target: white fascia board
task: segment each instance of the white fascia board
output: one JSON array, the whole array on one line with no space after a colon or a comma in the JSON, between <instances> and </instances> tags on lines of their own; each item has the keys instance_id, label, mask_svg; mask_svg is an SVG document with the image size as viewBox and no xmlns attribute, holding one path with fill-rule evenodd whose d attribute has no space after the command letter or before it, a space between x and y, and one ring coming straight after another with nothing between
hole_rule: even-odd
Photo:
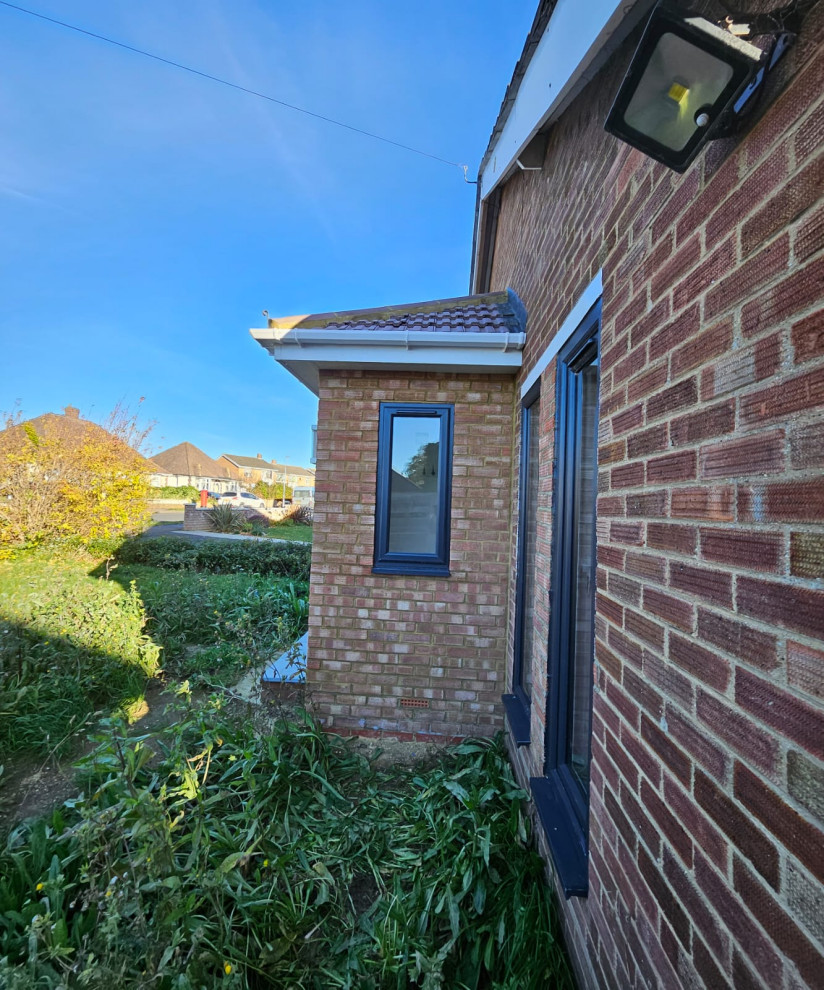
<instances>
[{"instance_id":1,"label":"white fascia board","mask_svg":"<svg viewBox=\"0 0 824 990\"><path fill-rule=\"evenodd\" d=\"M581 89L598 71L611 53L654 4L654 0L590 0L585 5L577 0L559 0L525 72L508 118L490 153L480 177L481 199L485 199L512 170L518 157L539 130L559 116Z\"/></svg>"}]
</instances>

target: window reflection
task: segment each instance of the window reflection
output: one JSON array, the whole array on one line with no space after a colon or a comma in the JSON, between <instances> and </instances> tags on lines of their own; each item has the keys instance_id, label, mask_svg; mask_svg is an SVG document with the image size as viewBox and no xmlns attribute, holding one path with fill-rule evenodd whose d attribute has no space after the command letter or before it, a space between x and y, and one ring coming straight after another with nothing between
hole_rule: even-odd
<instances>
[{"instance_id":1,"label":"window reflection","mask_svg":"<svg viewBox=\"0 0 824 990\"><path fill-rule=\"evenodd\" d=\"M435 553L437 549L439 506L439 469L441 421L439 417L405 416L396 415L392 422L389 531L388 538L388 551L395 553Z\"/></svg>"}]
</instances>

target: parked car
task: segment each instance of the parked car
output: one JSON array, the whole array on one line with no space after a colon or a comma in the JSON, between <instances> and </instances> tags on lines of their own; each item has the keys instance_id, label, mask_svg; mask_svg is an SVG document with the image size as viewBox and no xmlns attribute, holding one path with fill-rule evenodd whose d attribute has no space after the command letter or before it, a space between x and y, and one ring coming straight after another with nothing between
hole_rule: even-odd
<instances>
[{"instance_id":1,"label":"parked car","mask_svg":"<svg viewBox=\"0 0 824 990\"><path fill-rule=\"evenodd\" d=\"M222 494L219 499L219 504L229 504L238 507L244 507L258 509L265 509L265 504L264 500L253 494L243 491L230 491Z\"/></svg>"}]
</instances>

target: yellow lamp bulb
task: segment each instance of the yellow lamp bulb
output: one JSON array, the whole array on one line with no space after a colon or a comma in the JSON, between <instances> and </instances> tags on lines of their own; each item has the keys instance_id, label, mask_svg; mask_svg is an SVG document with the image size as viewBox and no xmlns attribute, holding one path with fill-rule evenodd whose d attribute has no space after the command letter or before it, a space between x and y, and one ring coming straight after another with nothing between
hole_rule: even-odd
<instances>
[{"instance_id":1,"label":"yellow lamp bulb","mask_svg":"<svg viewBox=\"0 0 824 990\"><path fill-rule=\"evenodd\" d=\"M682 106L689 93L689 88L678 82L673 82L668 91L667 96L680 106Z\"/></svg>"}]
</instances>

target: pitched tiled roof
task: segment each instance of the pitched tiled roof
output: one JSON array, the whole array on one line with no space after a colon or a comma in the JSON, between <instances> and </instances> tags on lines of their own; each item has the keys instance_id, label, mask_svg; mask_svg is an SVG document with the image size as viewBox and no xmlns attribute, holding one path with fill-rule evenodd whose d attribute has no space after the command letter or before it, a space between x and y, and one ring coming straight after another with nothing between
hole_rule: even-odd
<instances>
[{"instance_id":1,"label":"pitched tiled roof","mask_svg":"<svg viewBox=\"0 0 824 990\"><path fill-rule=\"evenodd\" d=\"M184 442L153 456L152 460L164 473L196 477L227 478L227 472L225 468L191 443Z\"/></svg>"},{"instance_id":2,"label":"pitched tiled roof","mask_svg":"<svg viewBox=\"0 0 824 990\"><path fill-rule=\"evenodd\" d=\"M281 472L285 471L289 474L298 474L308 476L314 476L316 471L312 468L310 468L294 465L286 465L273 462L273 467L277 473L277 470Z\"/></svg>"},{"instance_id":3,"label":"pitched tiled roof","mask_svg":"<svg viewBox=\"0 0 824 990\"><path fill-rule=\"evenodd\" d=\"M499 292L369 309L269 319L268 324L271 329L317 329L351 331L398 331L472 333L521 333L525 330L526 313L518 296L510 290Z\"/></svg>"},{"instance_id":4,"label":"pitched tiled roof","mask_svg":"<svg viewBox=\"0 0 824 990\"><path fill-rule=\"evenodd\" d=\"M224 453L220 455L239 467L246 467L258 469L271 470L276 466L265 459L232 454Z\"/></svg>"}]
</instances>

